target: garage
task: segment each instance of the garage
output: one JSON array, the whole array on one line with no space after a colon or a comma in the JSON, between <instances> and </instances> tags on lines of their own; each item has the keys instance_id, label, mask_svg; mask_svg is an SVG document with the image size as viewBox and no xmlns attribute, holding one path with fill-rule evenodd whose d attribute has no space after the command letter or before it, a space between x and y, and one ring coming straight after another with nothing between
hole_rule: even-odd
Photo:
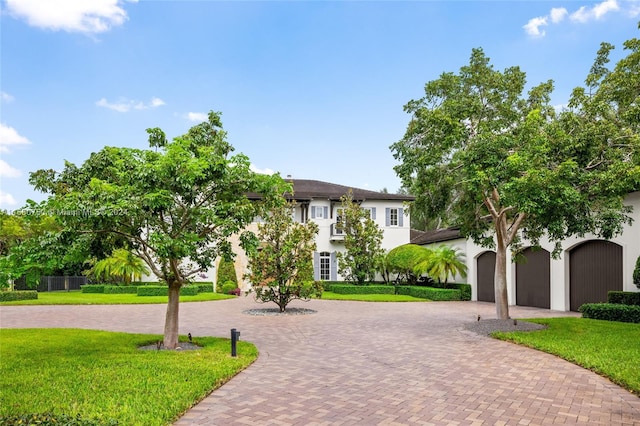
<instances>
[{"instance_id":1,"label":"garage","mask_svg":"<svg viewBox=\"0 0 640 426\"><path fill-rule=\"evenodd\" d=\"M476 261L477 263L477 301L495 302L494 278L495 274L496 254L492 251L487 251L478 256Z\"/></svg>"},{"instance_id":2,"label":"garage","mask_svg":"<svg viewBox=\"0 0 640 426\"><path fill-rule=\"evenodd\" d=\"M523 259L516 264L516 304L520 306L526 306L550 309L550 254L547 250L541 249L533 250L530 246L521 252Z\"/></svg>"},{"instance_id":3,"label":"garage","mask_svg":"<svg viewBox=\"0 0 640 426\"><path fill-rule=\"evenodd\" d=\"M607 302L607 291L622 291L623 287L623 251L621 246L609 241L591 240L577 246L570 251L570 311L576 311L583 303L590 303Z\"/></svg>"}]
</instances>

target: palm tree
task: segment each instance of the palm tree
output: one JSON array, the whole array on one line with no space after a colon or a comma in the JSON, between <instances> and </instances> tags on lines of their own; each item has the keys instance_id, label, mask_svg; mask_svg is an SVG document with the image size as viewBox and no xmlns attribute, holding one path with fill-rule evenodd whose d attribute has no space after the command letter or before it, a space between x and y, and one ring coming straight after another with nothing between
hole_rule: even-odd
<instances>
[{"instance_id":1,"label":"palm tree","mask_svg":"<svg viewBox=\"0 0 640 426\"><path fill-rule=\"evenodd\" d=\"M457 275L464 277L466 277L467 267L463 261L464 253L461 253L459 249L444 245L441 245L433 250L427 262L426 269L427 274L438 281L438 283L446 285L449 277L453 278Z\"/></svg>"},{"instance_id":2,"label":"palm tree","mask_svg":"<svg viewBox=\"0 0 640 426\"><path fill-rule=\"evenodd\" d=\"M115 249L109 257L99 261L93 266L93 271L96 277L116 277L121 278L127 285L133 280L140 279L143 274L148 274L149 271L143 260L136 256L126 249Z\"/></svg>"}]
</instances>

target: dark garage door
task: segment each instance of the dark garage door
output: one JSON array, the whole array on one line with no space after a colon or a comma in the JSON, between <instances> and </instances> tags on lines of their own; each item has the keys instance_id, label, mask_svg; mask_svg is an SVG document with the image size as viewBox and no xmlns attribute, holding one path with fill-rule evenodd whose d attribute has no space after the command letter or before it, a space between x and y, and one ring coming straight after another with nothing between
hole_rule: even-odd
<instances>
[{"instance_id":1,"label":"dark garage door","mask_svg":"<svg viewBox=\"0 0 640 426\"><path fill-rule=\"evenodd\" d=\"M590 303L607 302L607 291L621 291L623 287L622 266L622 247L615 243L598 240L584 242L570 251L570 309L575 312L583 303Z\"/></svg>"},{"instance_id":2,"label":"dark garage door","mask_svg":"<svg viewBox=\"0 0 640 426\"><path fill-rule=\"evenodd\" d=\"M495 252L489 251L480 255L477 259L477 301L495 302L494 278L495 274L495 270L496 256Z\"/></svg>"},{"instance_id":3,"label":"dark garage door","mask_svg":"<svg viewBox=\"0 0 640 426\"><path fill-rule=\"evenodd\" d=\"M521 252L524 258L522 262L516 263L516 304L522 306L528 306L550 309L550 253L544 249L534 250L530 247Z\"/></svg>"}]
</instances>

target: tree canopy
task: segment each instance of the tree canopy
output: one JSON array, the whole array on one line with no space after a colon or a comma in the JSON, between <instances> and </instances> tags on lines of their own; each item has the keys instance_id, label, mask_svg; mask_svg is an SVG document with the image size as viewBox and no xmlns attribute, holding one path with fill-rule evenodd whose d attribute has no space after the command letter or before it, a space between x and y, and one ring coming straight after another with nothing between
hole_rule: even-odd
<instances>
[{"instance_id":1,"label":"tree canopy","mask_svg":"<svg viewBox=\"0 0 640 426\"><path fill-rule=\"evenodd\" d=\"M558 111L549 104L554 83L548 81L532 87L525 94L526 76L517 66L496 71L482 49L473 49L469 64L460 68L458 73L447 72L424 86L425 97L410 101L404 108L411 116L404 138L390 146L394 156L400 163L395 168L398 175L432 217L440 217L461 226L461 232L483 246L496 248L495 292L498 318L508 318L506 278L507 248L511 246L517 250L523 237L536 246L543 235L558 243L568 235L591 233L607 239L621 231L623 224L629 222L623 196L640 186L640 153L638 132L639 102L639 41L634 39L624 43L630 53L612 72L605 68L611 46L604 43L586 80L587 89L575 89L567 109Z\"/></svg>"},{"instance_id":2,"label":"tree canopy","mask_svg":"<svg viewBox=\"0 0 640 426\"><path fill-rule=\"evenodd\" d=\"M91 155L80 167L67 161L62 171L40 170L30 174L30 181L35 188L51 195L40 207L41 211L53 213L66 230L82 234L98 235L115 234L125 239L133 254L143 259L151 271L170 288L165 325L164 344L167 348L175 348L178 337L179 291L182 285L197 274L208 269L219 255L232 256L229 236L239 233L243 247L257 243L254 234L245 231L246 225L262 212L262 208L282 202L282 194L291 188L277 175L261 175L251 171L249 159L243 154L231 155L233 148L226 140L219 113L210 112L207 121L193 127L185 134L168 141L163 131L158 128L148 129L150 149L107 147ZM247 198L249 193L260 194L260 203Z\"/></svg>"}]
</instances>

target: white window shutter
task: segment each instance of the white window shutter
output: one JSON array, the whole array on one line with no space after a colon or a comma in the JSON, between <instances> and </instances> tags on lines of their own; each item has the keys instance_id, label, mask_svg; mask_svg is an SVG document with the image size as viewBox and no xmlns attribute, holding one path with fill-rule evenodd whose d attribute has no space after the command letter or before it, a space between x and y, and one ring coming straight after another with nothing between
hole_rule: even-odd
<instances>
[{"instance_id":1,"label":"white window shutter","mask_svg":"<svg viewBox=\"0 0 640 426\"><path fill-rule=\"evenodd\" d=\"M336 252L331 252L330 255L330 275L331 281L337 281L337 265Z\"/></svg>"},{"instance_id":2,"label":"white window shutter","mask_svg":"<svg viewBox=\"0 0 640 426\"><path fill-rule=\"evenodd\" d=\"M313 255L313 260L314 276L314 280L319 281L320 279L320 256L318 252L314 250Z\"/></svg>"},{"instance_id":3,"label":"white window shutter","mask_svg":"<svg viewBox=\"0 0 640 426\"><path fill-rule=\"evenodd\" d=\"M404 216L403 212L403 208L399 208L398 211L398 225L399 227L403 227L403 216Z\"/></svg>"}]
</instances>

